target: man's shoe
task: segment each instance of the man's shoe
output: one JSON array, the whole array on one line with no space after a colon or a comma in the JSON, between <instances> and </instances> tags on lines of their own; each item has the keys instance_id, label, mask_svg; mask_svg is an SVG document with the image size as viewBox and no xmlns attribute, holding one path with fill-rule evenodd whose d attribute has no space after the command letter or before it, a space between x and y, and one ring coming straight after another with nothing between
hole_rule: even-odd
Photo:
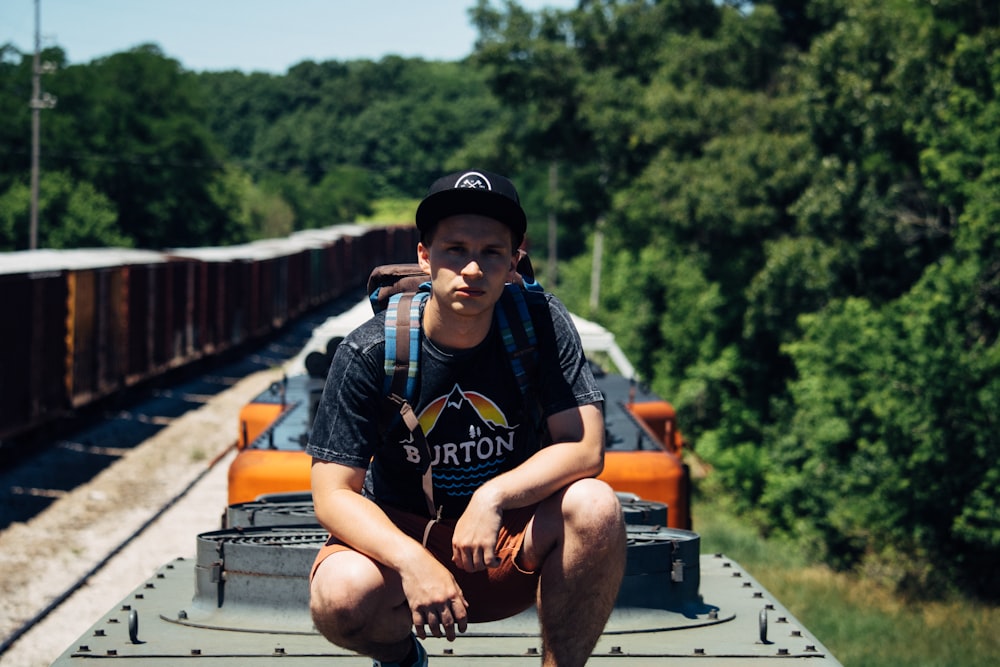
<instances>
[{"instance_id":1,"label":"man's shoe","mask_svg":"<svg viewBox=\"0 0 1000 667\"><path fill-rule=\"evenodd\" d=\"M384 662L376 660L373 661L373 667L428 667L429 663L427 653L419 641L413 636L413 640L415 647L416 655L416 659L410 664L395 662Z\"/></svg>"}]
</instances>

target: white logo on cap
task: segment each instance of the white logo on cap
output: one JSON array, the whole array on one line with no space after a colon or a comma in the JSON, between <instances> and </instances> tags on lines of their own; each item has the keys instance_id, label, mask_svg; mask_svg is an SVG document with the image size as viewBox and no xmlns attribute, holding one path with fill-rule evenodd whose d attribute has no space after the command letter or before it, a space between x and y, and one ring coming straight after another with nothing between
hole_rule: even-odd
<instances>
[{"instance_id":1,"label":"white logo on cap","mask_svg":"<svg viewBox=\"0 0 1000 667\"><path fill-rule=\"evenodd\" d=\"M492 190L492 186L487 178L478 172L469 172L460 176L454 187L457 188L479 189Z\"/></svg>"}]
</instances>

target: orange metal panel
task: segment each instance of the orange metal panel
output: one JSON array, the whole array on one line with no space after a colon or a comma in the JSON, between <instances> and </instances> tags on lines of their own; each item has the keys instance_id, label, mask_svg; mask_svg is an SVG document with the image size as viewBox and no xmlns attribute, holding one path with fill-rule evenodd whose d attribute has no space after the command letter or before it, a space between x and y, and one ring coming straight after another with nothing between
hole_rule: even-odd
<instances>
[{"instance_id":1,"label":"orange metal panel","mask_svg":"<svg viewBox=\"0 0 1000 667\"><path fill-rule=\"evenodd\" d=\"M311 457L303 451L281 451L250 449L244 449L238 453L229 469L228 476L228 504L249 502L264 494L283 492L310 491Z\"/></svg>"},{"instance_id":2,"label":"orange metal panel","mask_svg":"<svg viewBox=\"0 0 1000 667\"><path fill-rule=\"evenodd\" d=\"M629 411L643 423L652 436L668 451L679 455L683 442L682 435L676 427L676 413L671 404L665 401L650 401L646 402L632 403L626 406Z\"/></svg>"},{"instance_id":3,"label":"orange metal panel","mask_svg":"<svg viewBox=\"0 0 1000 667\"><path fill-rule=\"evenodd\" d=\"M683 464L678 457L664 451L622 451L620 452L607 452L605 456L605 467L599 478L612 486L616 491L633 493L646 500L662 502L668 506L668 526L674 528L689 529L689 517L687 477Z\"/></svg>"},{"instance_id":4,"label":"orange metal panel","mask_svg":"<svg viewBox=\"0 0 1000 667\"><path fill-rule=\"evenodd\" d=\"M241 450L258 438L264 431L282 412L284 406L274 403L250 403L242 408L240 412L240 431L237 443Z\"/></svg>"}]
</instances>

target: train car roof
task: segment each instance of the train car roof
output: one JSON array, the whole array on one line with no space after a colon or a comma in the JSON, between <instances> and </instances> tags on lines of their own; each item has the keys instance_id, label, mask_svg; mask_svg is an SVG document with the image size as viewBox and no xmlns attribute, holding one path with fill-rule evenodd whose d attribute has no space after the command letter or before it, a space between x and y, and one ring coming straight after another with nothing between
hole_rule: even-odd
<instances>
[{"instance_id":1,"label":"train car roof","mask_svg":"<svg viewBox=\"0 0 1000 667\"><path fill-rule=\"evenodd\" d=\"M272 259L309 249L322 248L340 238L360 236L371 229L367 226L352 224L343 224L320 229L296 232L286 237L259 240L243 244L229 246L213 247L173 248L166 251L168 256L218 262L223 261L260 260Z\"/></svg>"},{"instance_id":2,"label":"train car roof","mask_svg":"<svg viewBox=\"0 0 1000 667\"><path fill-rule=\"evenodd\" d=\"M124 248L80 248L78 249L45 249L0 253L0 274L28 274L70 270L84 270L104 268L126 265L162 263L167 259L158 251Z\"/></svg>"}]
</instances>

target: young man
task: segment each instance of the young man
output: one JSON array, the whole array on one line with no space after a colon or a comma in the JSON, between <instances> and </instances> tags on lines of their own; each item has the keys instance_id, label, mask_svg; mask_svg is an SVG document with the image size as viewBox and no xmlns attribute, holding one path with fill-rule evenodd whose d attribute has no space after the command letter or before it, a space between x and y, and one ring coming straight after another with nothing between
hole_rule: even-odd
<instances>
[{"instance_id":1,"label":"young man","mask_svg":"<svg viewBox=\"0 0 1000 667\"><path fill-rule=\"evenodd\" d=\"M515 271L517 253L527 226L514 185L504 177L484 171L453 173L436 181L415 214L421 237L416 256L432 285L422 313L418 388L411 402L427 446L404 428L390 427L383 382L385 375L384 312L355 330L337 348L307 450L313 456L312 485L317 518L332 536L315 561L311 583L311 608L316 627L330 642L375 658L375 665L426 665L428 656L419 641L429 634L451 640L469 624L509 617L537 603L543 641L542 664L572 666L585 664L611 612L624 569L626 542L621 508L611 487L593 478L602 471L604 443L602 401L568 312L552 295L529 300L530 319L537 334L537 365L527 398L522 394L495 318L499 300Z\"/></svg>"}]
</instances>

